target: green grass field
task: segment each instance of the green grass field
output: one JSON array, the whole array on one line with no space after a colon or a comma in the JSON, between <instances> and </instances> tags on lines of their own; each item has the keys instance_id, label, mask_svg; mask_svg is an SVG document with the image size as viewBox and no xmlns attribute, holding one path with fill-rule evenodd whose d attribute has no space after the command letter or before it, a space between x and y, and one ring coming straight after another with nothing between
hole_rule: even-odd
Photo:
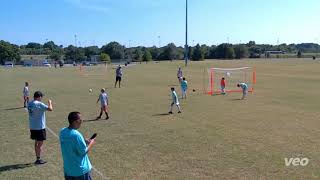
<instances>
[{"instance_id":1,"label":"green grass field","mask_svg":"<svg viewBox=\"0 0 320 180\"><path fill-rule=\"evenodd\" d=\"M99 107L96 103L100 88L106 87L110 97L111 120L85 121L80 130L86 137L98 132L97 141L89 156L94 167L106 177L113 179L229 179L320 179L320 110L320 78L319 73L320 65L318 61L295 59L284 60L278 59L268 60L217 61L191 62L188 67L182 69L189 83L189 89L197 89L194 93L189 91L188 100L181 100L182 114L176 114L176 108L173 115L160 115L168 112L170 103L170 85L177 85L176 72L178 66L183 66L183 61L142 64L124 68L123 88L113 88L114 78L114 69L110 69L106 72L100 67L95 67L97 72L90 71L89 76L81 75L77 68L28 68L0 69L0 137L0 173L1 179L63 179L63 169L59 141L50 131L44 146L44 159L49 162L43 166L23 165L34 161L33 141L29 139L28 116L25 109L14 109L22 106L22 91L25 80L29 82L32 95L35 90L42 90L45 94L44 100L53 99L54 111L47 113L47 126L56 133L68 124L66 117L70 111L81 111L83 119L90 120L97 116ZM239 101L241 94L235 93L224 96L210 96L203 94L203 69L210 67L241 67L252 66L257 68L257 82L254 93L249 95L247 100ZM285 166L285 158L305 157L310 160L308 166ZM99 174L93 170L93 179L102 179ZM93 88L92 94L87 90Z\"/></svg>"}]
</instances>

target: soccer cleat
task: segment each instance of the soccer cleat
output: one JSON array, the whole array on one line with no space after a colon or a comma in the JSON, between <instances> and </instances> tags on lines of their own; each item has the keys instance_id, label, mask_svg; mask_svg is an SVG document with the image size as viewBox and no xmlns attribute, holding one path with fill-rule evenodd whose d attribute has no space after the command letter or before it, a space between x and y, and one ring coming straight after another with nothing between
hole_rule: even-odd
<instances>
[{"instance_id":1,"label":"soccer cleat","mask_svg":"<svg viewBox=\"0 0 320 180\"><path fill-rule=\"evenodd\" d=\"M181 111L178 111L178 113L181 113Z\"/></svg>"},{"instance_id":2,"label":"soccer cleat","mask_svg":"<svg viewBox=\"0 0 320 180\"><path fill-rule=\"evenodd\" d=\"M104 119L106 120L110 119L109 118L109 116Z\"/></svg>"},{"instance_id":3,"label":"soccer cleat","mask_svg":"<svg viewBox=\"0 0 320 180\"><path fill-rule=\"evenodd\" d=\"M48 162L41 159L37 159L39 160L36 160L34 164L39 165L47 163Z\"/></svg>"},{"instance_id":4,"label":"soccer cleat","mask_svg":"<svg viewBox=\"0 0 320 180\"><path fill-rule=\"evenodd\" d=\"M172 114L174 113L171 111L167 113Z\"/></svg>"},{"instance_id":5,"label":"soccer cleat","mask_svg":"<svg viewBox=\"0 0 320 180\"><path fill-rule=\"evenodd\" d=\"M98 116L96 119L99 120L97 119L101 119L101 116Z\"/></svg>"}]
</instances>

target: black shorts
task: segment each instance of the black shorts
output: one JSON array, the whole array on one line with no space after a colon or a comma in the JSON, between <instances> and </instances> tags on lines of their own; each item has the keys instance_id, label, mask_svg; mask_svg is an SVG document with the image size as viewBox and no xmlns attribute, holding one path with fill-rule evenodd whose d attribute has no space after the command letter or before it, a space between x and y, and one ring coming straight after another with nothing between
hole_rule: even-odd
<instances>
[{"instance_id":1,"label":"black shorts","mask_svg":"<svg viewBox=\"0 0 320 180\"><path fill-rule=\"evenodd\" d=\"M30 130L30 138L37 141L42 141L46 140L46 130L44 129L40 130Z\"/></svg>"},{"instance_id":2,"label":"black shorts","mask_svg":"<svg viewBox=\"0 0 320 180\"><path fill-rule=\"evenodd\" d=\"M117 76L116 79L116 81L121 81L121 77L119 76Z\"/></svg>"}]
</instances>

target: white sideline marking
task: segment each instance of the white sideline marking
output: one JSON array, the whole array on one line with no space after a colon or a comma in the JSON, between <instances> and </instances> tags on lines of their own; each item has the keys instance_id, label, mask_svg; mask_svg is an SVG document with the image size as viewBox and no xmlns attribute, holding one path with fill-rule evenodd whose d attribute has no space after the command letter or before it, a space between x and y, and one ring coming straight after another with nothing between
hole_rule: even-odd
<instances>
[{"instance_id":1,"label":"white sideline marking","mask_svg":"<svg viewBox=\"0 0 320 180\"><path fill-rule=\"evenodd\" d=\"M98 174L103 178L101 179L104 179L109 180L110 178L105 176L98 170L93 166L92 165L92 169ZM59 139L58 135L48 127L46 127L50 133L54 135L57 139Z\"/></svg>"}]
</instances>

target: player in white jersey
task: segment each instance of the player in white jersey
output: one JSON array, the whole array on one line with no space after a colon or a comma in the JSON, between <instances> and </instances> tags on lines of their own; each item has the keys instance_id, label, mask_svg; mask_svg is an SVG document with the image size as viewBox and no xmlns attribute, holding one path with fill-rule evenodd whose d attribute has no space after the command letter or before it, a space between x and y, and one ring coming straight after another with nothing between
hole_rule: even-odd
<instances>
[{"instance_id":1,"label":"player in white jersey","mask_svg":"<svg viewBox=\"0 0 320 180\"><path fill-rule=\"evenodd\" d=\"M24 109L26 107L29 102L29 91L28 82L25 82L25 86L24 86L23 91L24 105Z\"/></svg>"},{"instance_id":2,"label":"player in white jersey","mask_svg":"<svg viewBox=\"0 0 320 180\"><path fill-rule=\"evenodd\" d=\"M180 107L177 93L176 93L174 88L173 87L171 88L172 102L170 108L169 114L173 114L172 109L173 105L176 105L178 109L178 113L181 113L181 109Z\"/></svg>"},{"instance_id":3,"label":"player in white jersey","mask_svg":"<svg viewBox=\"0 0 320 180\"><path fill-rule=\"evenodd\" d=\"M105 89L103 87L101 90L101 94L100 94L98 99L97 102L97 104L100 100L101 108L100 113L98 117L97 118L97 119L101 119L101 117L104 111L106 115L106 120L109 119L108 110L108 97Z\"/></svg>"}]
</instances>

